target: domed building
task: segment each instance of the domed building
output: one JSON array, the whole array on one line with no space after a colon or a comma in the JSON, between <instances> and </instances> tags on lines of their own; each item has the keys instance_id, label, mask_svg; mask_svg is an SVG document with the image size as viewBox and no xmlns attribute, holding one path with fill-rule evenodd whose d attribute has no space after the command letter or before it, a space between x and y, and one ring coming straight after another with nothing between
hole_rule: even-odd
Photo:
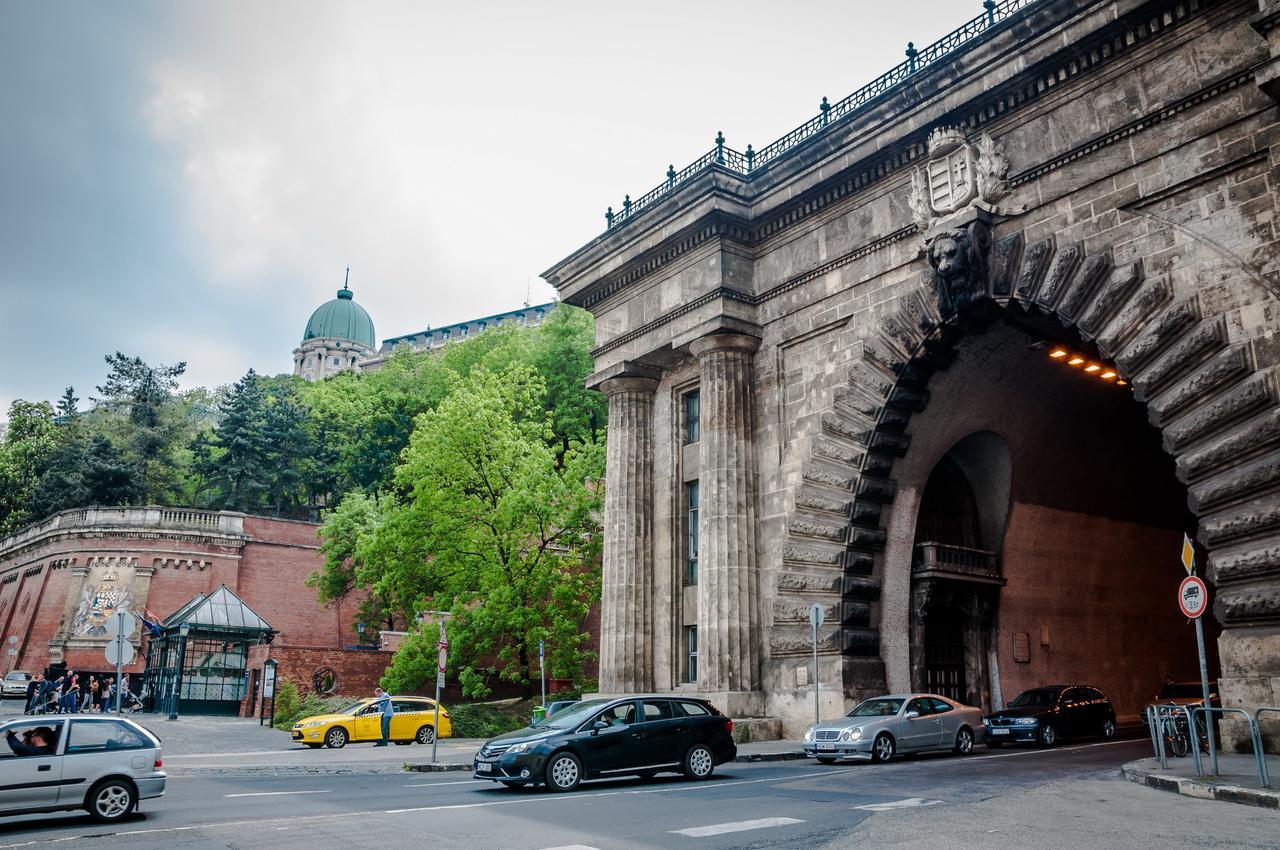
<instances>
[{"instance_id":1,"label":"domed building","mask_svg":"<svg viewBox=\"0 0 1280 850\"><path fill-rule=\"evenodd\" d=\"M317 308L308 320L301 343L294 351L294 374L310 381L318 381L337 373L358 368L361 362L374 354L376 342L372 320L366 311L353 300L353 294L344 280L344 286L336 292L336 297Z\"/></svg>"}]
</instances>

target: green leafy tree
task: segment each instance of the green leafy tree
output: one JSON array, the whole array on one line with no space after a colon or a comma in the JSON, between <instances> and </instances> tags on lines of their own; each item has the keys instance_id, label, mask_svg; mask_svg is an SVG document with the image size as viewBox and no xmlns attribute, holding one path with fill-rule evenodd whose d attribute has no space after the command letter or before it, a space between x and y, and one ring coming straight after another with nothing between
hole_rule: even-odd
<instances>
[{"instance_id":1,"label":"green leafy tree","mask_svg":"<svg viewBox=\"0 0 1280 850\"><path fill-rule=\"evenodd\" d=\"M434 409L420 416L396 476L397 486L408 495L394 535L414 539L400 542L405 551L425 550L425 558L400 561L395 567L409 576L402 586L420 586L428 608L454 612L450 633L465 690L473 697L487 693L485 670L492 664L492 675L519 684L531 695L530 665L540 639L547 642L551 669L558 675L579 676L588 653L582 628L591 603L597 598L600 493L595 485L603 474L603 445L571 446L558 461L556 440L546 408L546 383L530 366L514 364L497 374L479 366ZM392 689L416 686L433 674L415 660L423 655L412 646L396 656L383 682Z\"/></svg>"},{"instance_id":2,"label":"green leafy tree","mask_svg":"<svg viewBox=\"0 0 1280 850\"><path fill-rule=\"evenodd\" d=\"M0 443L0 534L12 532L37 518L32 511L32 498L38 485L57 449L57 437L54 410L48 402L31 402L16 399L10 406L3 439Z\"/></svg>"},{"instance_id":3,"label":"green leafy tree","mask_svg":"<svg viewBox=\"0 0 1280 850\"><path fill-rule=\"evenodd\" d=\"M171 415L178 378L185 372L186 364L181 362L170 366L151 366L138 357L131 357L118 352L106 356L109 372L105 383L97 388L101 396L100 405L110 412L123 415L125 427L120 428L120 437L129 447L143 485L143 498L148 501L165 502L175 492L179 474L173 453L182 436L182 420Z\"/></svg>"},{"instance_id":4,"label":"green leafy tree","mask_svg":"<svg viewBox=\"0 0 1280 850\"><path fill-rule=\"evenodd\" d=\"M559 442L561 458L573 442L594 443L603 435L607 412L607 402L603 394L586 388L585 382L595 369L591 353L594 337L594 320L589 312L572 306L561 304L556 306L536 332L532 362L547 384L546 406L551 416L552 428Z\"/></svg>"},{"instance_id":5,"label":"green leafy tree","mask_svg":"<svg viewBox=\"0 0 1280 850\"><path fill-rule=\"evenodd\" d=\"M81 415L78 410L78 400L72 387L68 387L59 401L54 421L57 425L54 450L31 495L30 512L33 518L40 518L59 511L87 503L88 496L84 481L85 462L88 443Z\"/></svg>"}]
</instances>

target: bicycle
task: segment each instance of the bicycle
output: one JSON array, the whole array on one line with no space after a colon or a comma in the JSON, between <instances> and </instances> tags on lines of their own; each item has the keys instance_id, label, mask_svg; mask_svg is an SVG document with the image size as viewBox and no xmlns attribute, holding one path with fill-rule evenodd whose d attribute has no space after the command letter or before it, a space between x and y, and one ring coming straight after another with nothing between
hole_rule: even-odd
<instances>
[{"instance_id":1,"label":"bicycle","mask_svg":"<svg viewBox=\"0 0 1280 850\"><path fill-rule=\"evenodd\" d=\"M1171 716L1165 715L1162 724L1164 741L1169 751L1176 757L1185 757L1190 751L1191 737L1184 707L1170 702L1165 707L1175 709ZM1209 753L1207 728L1203 715L1196 718L1196 731L1197 743L1202 753Z\"/></svg>"}]
</instances>

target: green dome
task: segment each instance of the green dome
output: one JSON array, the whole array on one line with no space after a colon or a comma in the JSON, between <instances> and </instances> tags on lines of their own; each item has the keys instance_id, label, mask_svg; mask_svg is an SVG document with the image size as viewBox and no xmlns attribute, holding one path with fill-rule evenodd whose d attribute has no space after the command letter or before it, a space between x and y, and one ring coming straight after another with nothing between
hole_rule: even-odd
<instances>
[{"instance_id":1,"label":"green dome","mask_svg":"<svg viewBox=\"0 0 1280 850\"><path fill-rule=\"evenodd\" d=\"M303 342L316 338L335 338L357 342L371 349L375 347L374 327L371 319L365 310L354 302L352 292L344 287L337 291L337 297L320 306L310 317L304 333Z\"/></svg>"}]
</instances>

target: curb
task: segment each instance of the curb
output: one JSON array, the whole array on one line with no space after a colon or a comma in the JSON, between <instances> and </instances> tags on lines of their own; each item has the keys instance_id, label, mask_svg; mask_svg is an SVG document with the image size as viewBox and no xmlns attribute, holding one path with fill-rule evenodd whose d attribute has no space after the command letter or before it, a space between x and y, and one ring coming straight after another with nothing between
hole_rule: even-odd
<instances>
[{"instance_id":1,"label":"curb","mask_svg":"<svg viewBox=\"0 0 1280 850\"><path fill-rule=\"evenodd\" d=\"M735 763L776 762L783 761L802 760L807 758L804 752L790 751L785 752L760 753L740 755L735 758Z\"/></svg>"},{"instance_id":2,"label":"curb","mask_svg":"<svg viewBox=\"0 0 1280 850\"><path fill-rule=\"evenodd\" d=\"M1157 772L1124 765L1122 772L1126 779L1153 789L1175 793L1188 797L1234 803L1275 810L1280 810L1280 791L1269 789L1255 789L1214 781L1163 775Z\"/></svg>"},{"instance_id":3,"label":"curb","mask_svg":"<svg viewBox=\"0 0 1280 850\"><path fill-rule=\"evenodd\" d=\"M444 772L469 771L473 769L472 763L428 763L426 764L405 764L403 769L414 772Z\"/></svg>"}]
</instances>

